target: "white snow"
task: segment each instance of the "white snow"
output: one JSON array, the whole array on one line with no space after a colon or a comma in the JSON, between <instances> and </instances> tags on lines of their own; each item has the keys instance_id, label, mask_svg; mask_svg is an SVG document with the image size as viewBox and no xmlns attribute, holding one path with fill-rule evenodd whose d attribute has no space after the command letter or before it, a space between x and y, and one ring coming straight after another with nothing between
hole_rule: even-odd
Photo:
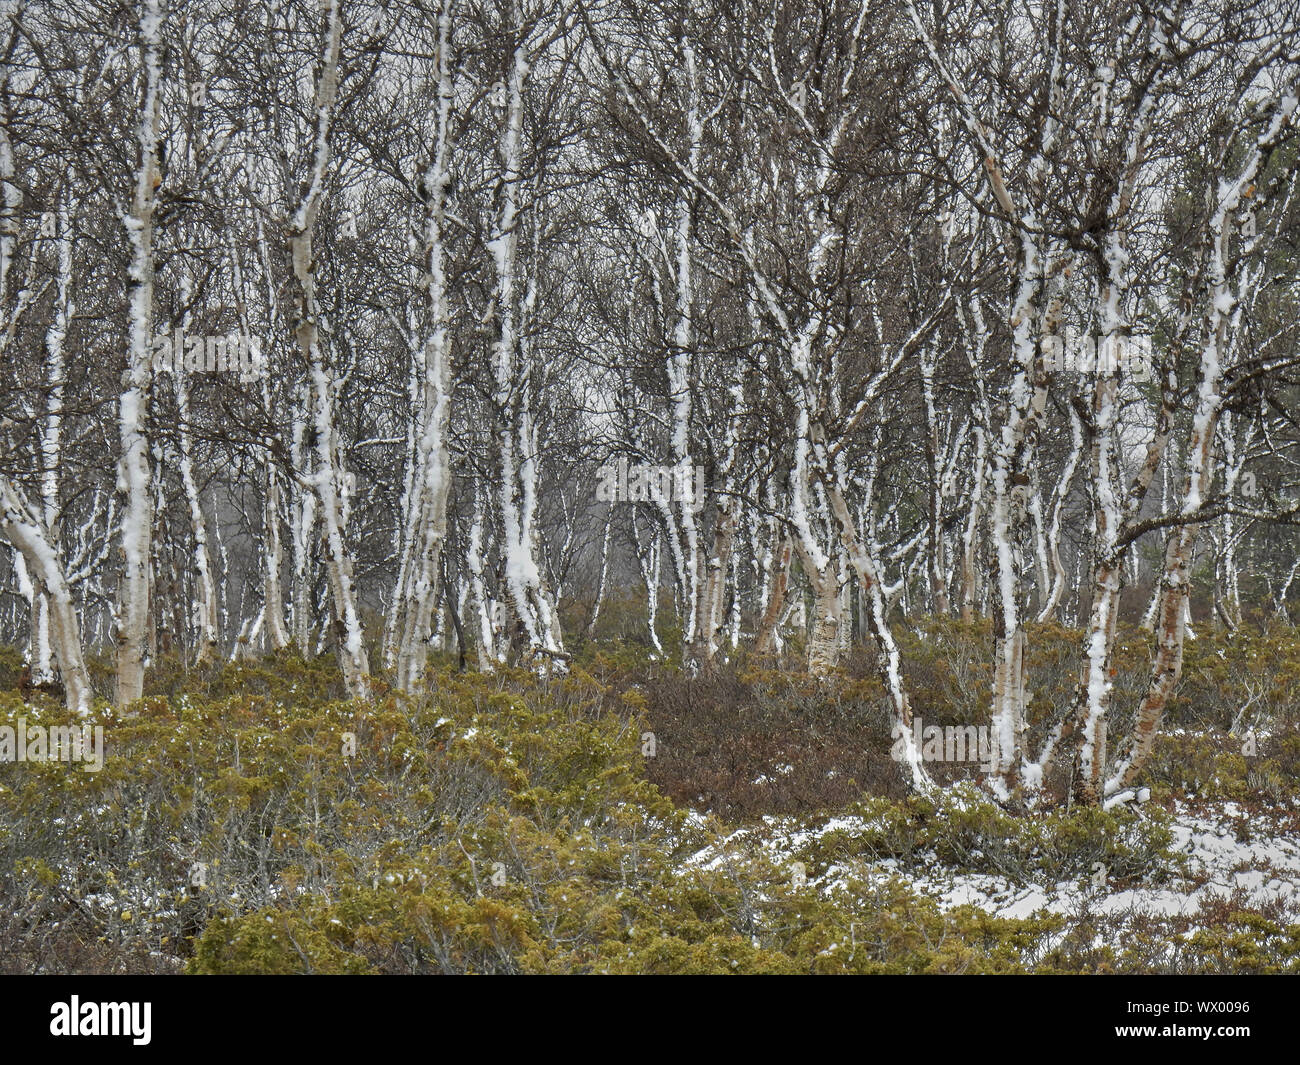
<instances>
[{"instance_id":1,"label":"white snow","mask_svg":"<svg viewBox=\"0 0 1300 1065\"><path fill-rule=\"evenodd\" d=\"M827 895L848 889L851 881L898 878L918 894L932 897L943 910L969 904L999 918L1025 918L1038 913L1073 915L1083 911L1112 915L1174 915L1194 918L1206 903L1231 898L1239 905L1258 907L1279 903L1293 921L1300 921L1300 840L1293 814L1281 809L1249 817L1232 802L1210 809L1178 803L1171 829L1173 841L1169 849L1185 857L1183 869L1173 868L1167 882L1097 889L1086 874L1071 882L1016 882L1004 876L946 868L924 854L908 865L891 858L873 860L868 853L836 862L820 877L809 876L809 884ZM761 825L737 829L696 853L684 864L688 868L716 869L744 854L758 852L777 863L796 860L805 848L832 834L863 835L874 826L865 818L854 815L832 817L812 826L783 818L766 817ZM1239 839L1237 834L1248 827L1248 839Z\"/></svg>"}]
</instances>

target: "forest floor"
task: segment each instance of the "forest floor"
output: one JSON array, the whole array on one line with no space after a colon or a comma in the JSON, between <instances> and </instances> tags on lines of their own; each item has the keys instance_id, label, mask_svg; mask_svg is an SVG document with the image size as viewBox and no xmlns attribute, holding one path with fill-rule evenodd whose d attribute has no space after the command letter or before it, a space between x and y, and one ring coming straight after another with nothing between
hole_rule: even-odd
<instances>
[{"instance_id":1,"label":"forest floor","mask_svg":"<svg viewBox=\"0 0 1300 1065\"><path fill-rule=\"evenodd\" d=\"M196 671L168 662L154 668L145 700L121 712L98 700L90 721L106 735L103 769L0 759L0 972L333 972L1258 973L1300 971L1300 747L1294 678L1300 671L1300 640L1266 633L1226 657L1207 639L1189 658L1186 684L1143 779L1150 800L1109 810L1058 805L1020 812L991 801L973 765L933 766L942 789L928 797L907 794L892 752L888 713L864 662L852 658L835 677L807 677L792 663L739 661L693 677L618 643L582 649L569 675L544 681L518 669L485 676L440 663L429 693L405 697L382 687L369 703L347 700L332 660L282 655ZM978 723L984 697L975 671L979 640L951 631L908 647L912 696L927 722ZM17 690L18 655L0 648L0 728L47 727L71 721L54 699ZM1046 708L1069 681L1049 654L1037 664ZM1248 686L1254 697L1256 754L1242 755L1240 710ZM1122 661L1119 688L1139 686L1141 664ZM1260 699L1260 656L1269 660L1273 700Z\"/></svg>"},{"instance_id":2,"label":"forest floor","mask_svg":"<svg viewBox=\"0 0 1300 1065\"><path fill-rule=\"evenodd\" d=\"M1169 829L1173 837L1170 849L1179 860L1171 864L1171 877L1165 884L1116 885L1099 868L1082 879L1055 880L1014 872L1008 875L972 871L961 864L935 864L932 854L916 862L871 856L869 843L857 854L844 854L807 885L832 899L852 883L871 878L901 878L913 892L933 898L943 910L970 904L996 917L1023 918L1046 912L1080 920L1093 913L1134 919L1155 916L1187 918L1193 922L1203 912L1212 921L1225 905L1266 911L1289 922L1300 922L1300 813L1289 807L1257 807L1248 814L1237 802L1175 802ZM737 828L691 857L692 865L724 864L729 856L753 847L763 848L776 863L790 863L828 838L835 838L841 848L855 840L869 840L877 826L869 817L836 815L809 819L766 817L760 825Z\"/></svg>"}]
</instances>

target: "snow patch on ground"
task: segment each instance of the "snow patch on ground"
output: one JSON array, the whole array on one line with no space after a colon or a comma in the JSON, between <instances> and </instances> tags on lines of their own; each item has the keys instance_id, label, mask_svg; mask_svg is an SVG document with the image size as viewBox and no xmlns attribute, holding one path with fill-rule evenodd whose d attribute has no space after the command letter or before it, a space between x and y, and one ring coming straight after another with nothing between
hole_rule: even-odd
<instances>
[{"instance_id":1,"label":"snow patch on ground","mask_svg":"<svg viewBox=\"0 0 1300 1065\"><path fill-rule=\"evenodd\" d=\"M827 894L849 889L849 881L896 877L917 893L933 897L943 910L969 904L1000 918L1026 918L1038 913L1069 915L1084 911L1112 915L1156 915L1194 917L1206 903L1231 898L1252 908L1279 905L1292 921L1300 921L1300 828L1293 812L1281 809L1248 815L1232 802L1210 809L1178 803L1172 825L1172 849L1185 857L1186 865L1163 884L1128 886L1093 883L1089 878L1051 883L1015 882L1006 877L940 866L937 862L901 863L895 859L851 858L829 867L822 876L809 877L808 885ZM766 817L761 825L739 829L690 857L686 866L713 870L756 851L776 864L793 863L799 853L834 832L860 836L873 826L860 816L838 816L813 825L784 818Z\"/></svg>"}]
</instances>

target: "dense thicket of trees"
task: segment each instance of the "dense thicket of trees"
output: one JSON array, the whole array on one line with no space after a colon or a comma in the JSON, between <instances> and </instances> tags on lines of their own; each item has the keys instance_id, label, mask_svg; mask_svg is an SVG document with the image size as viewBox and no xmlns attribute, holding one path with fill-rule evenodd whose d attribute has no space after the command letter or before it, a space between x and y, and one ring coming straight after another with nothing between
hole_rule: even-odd
<instances>
[{"instance_id":1,"label":"dense thicket of trees","mask_svg":"<svg viewBox=\"0 0 1300 1065\"><path fill-rule=\"evenodd\" d=\"M546 674L566 669L566 642L594 631L603 600L644 596L650 643L700 670L744 645L767 653L800 636L810 671L828 672L856 638L876 654L913 788L933 786L910 739L911 710L894 631L900 618L926 613L993 617L993 792L1033 803L1050 766L1070 764L1080 801L1118 796L1143 767L1180 669L1195 593L1210 624L1237 628L1253 613L1286 615L1299 594L1297 548L1296 135L1300 10L1286 2L1046 3L454 0L432 2L79 0L53 5L7 0L0 30L0 638L26 645L36 681L59 674L71 707L89 706L88 648L115 651L118 701L138 698L150 659L174 651L197 663L289 645L336 652L350 692L364 697L374 670L407 690L423 686L430 649L458 644L480 670L519 660ZM1052 619L1080 628L1077 693L1046 728L1029 728L1028 624ZM1126 613L1153 631L1150 684L1131 735L1107 737L1117 625ZM668 613L681 646L661 646Z\"/></svg>"}]
</instances>

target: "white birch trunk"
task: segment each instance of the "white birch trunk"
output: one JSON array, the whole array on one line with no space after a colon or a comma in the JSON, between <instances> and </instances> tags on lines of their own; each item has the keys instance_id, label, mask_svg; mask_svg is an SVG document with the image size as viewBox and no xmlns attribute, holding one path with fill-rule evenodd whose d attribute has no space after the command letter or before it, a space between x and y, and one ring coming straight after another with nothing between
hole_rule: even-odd
<instances>
[{"instance_id":1,"label":"white birch trunk","mask_svg":"<svg viewBox=\"0 0 1300 1065\"><path fill-rule=\"evenodd\" d=\"M416 474L412 486L415 502L410 511L415 523L410 541L413 557L403 566L410 597L398 607L402 618L396 668L396 686L411 691L424 679L432 635L433 612L437 597L442 553L447 535L447 506L451 481L449 428L451 400L450 308L445 269L444 233L448 191L451 182L450 129L452 103L452 80L450 48L452 0L443 0L439 16L436 67L438 98L434 148L423 178L426 207L424 234L429 324L423 352L422 417L415 461ZM398 596L408 591L399 587Z\"/></svg>"},{"instance_id":2,"label":"white birch trunk","mask_svg":"<svg viewBox=\"0 0 1300 1065\"><path fill-rule=\"evenodd\" d=\"M263 629L269 647L278 652L289 645L291 637L286 620L282 576L284 553L282 530L282 492L280 474L269 446L259 449L263 470L262 542L265 562L263 576ZM249 288L245 283L241 257L232 239L226 246L231 265L241 331L252 343L253 334L249 309L251 302ZM269 252L260 215L257 221L258 254L267 288L267 323L274 324L276 304L269 270ZM270 354L269 346L262 354L263 363L258 367L262 408L268 418L272 416L274 404L271 391Z\"/></svg>"},{"instance_id":3,"label":"white birch trunk","mask_svg":"<svg viewBox=\"0 0 1300 1065\"><path fill-rule=\"evenodd\" d=\"M555 606L541 577L533 522L536 500L536 433L532 423L529 393L532 374L517 325L530 296L521 301L519 244L520 200L523 191L524 135L524 96L530 69L526 36L516 9L514 45L505 87L505 114L500 137L499 213L489 246L496 268L495 306L496 334L494 346L495 396L500 483L498 487L505 586L511 608L522 629L525 655L539 671L564 670L566 657Z\"/></svg>"},{"instance_id":4,"label":"white birch trunk","mask_svg":"<svg viewBox=\"0 0 1300 1065\"><path fill-rule=\"evenodd\" d=\"M160 179L157 152L159 129L162 21L161 0L141 0L139 28L143 73L143 93L137 121L138 164L131 209L122 220L131 252L128 273L129 326L125 387L119 403L120 448L118 488L123 497L120 538L123 561L117 612L117 705L128 704L142 697L151 601L150 570L153 524L147 427L152 377L153 286L153 216L157 183Z\"/></svg>"},{"instance_id":5,"label":"white birch trunk","mask_svg":"<svg viewBox=\"0 0 1300 1065\"><path fill-rule=\"evenodd\" d=\"M218 652L219 628L217 594L208 550L206 521L193 469L188 382L184 368L179 365L175 371L175 378L179 423L178 430L180 462L179 470L189 513L194 544L194 576L196 597L193 606L194 626L197 642L195 663L201 666L214 662Z\"/></svg>"},{"instance_id":6,"label":"white birch trunk","mask_svg":"<svg viewBox=\"0 0 1300 1065\"><path fill-rule=\"evenodd\" d=\"M287 227L298 307L295 335L308 370L310 394L310 422L314 444L315 471L309 480L319 503L324 537L324 561L333 603L335 641L346 687L351 698L369 697L369 674L350 550L346 543L349 477L342 465L335 415L337 380L321 345L313 240L331 154L330 137L337 95L342 22L338 0L325 0L326 34L321 66L315 85L315 134L312 170L307 187Z\"/></svg>"},{"instance_id":7,"label":"white birch trunk","mask_svg":"<svg viewBox=\"0 0 1300 1065\"><path fill-rule=\"evenodd\" d=\"M504 658L498 648L505 635L498 632L492 602L487 593L482 549L484 514L484 508L481 493L475 492L475 512L468 538L466 553L466 564L469 575L469 586L474 601L478 627L477 652L480 670L485 673L492 673Z\"/></svg>"},{"instance_id":8,"label":"white birch trunk","mask_svg":"<svg viewBox=\"0 0 1300 1065\"><path fill-rule=\"evenodd\" d=\"M293 578L292 599L292 638L302 656L308 656L311 652L313 566L312 553L317 533L316 496L312 488L311 453L306 446L307 424L302 412L306 410L308 401L304 398L295 408L291 442L291 458L294 466L293 495L291 502L292 522L291 537Z\"/></svg>"},{"instance_id":9,"label":"white birch trunk","mask_svg":"<svg viewBox=\"0 0 1300 1065\"><path fill-rule=\"evenodd\" d=\"M53 315L45 335L45 380L46 398L39 459L40 465L41 509L45 533L56 549L61 540L59 528L60 508L60 473L66 370L64 347L74 309L72 293L73 235L68 201L73 176L68 174L69 189L61 196L57 212L57 255L58 267ZM33 680L40 684L52 680L49 602L38 592L32 601L32 649L30 662Z\"/></svg>"},{"instance_id":10,"label":"white birch trunk","mask_svg":"<svg viewBox=\"0 0 1300 1065\"><path fill-rule=\"evenodd\" d=\"M21 555L34 586L47 605L50 638L63 682L67 708L83 716L89 711L91 695L89 675L82 651L81 631L70 588L55 547L48 538L42 517L30 507L18 488L0 473L0 532Z\"/></svg>"}]
</instances>

